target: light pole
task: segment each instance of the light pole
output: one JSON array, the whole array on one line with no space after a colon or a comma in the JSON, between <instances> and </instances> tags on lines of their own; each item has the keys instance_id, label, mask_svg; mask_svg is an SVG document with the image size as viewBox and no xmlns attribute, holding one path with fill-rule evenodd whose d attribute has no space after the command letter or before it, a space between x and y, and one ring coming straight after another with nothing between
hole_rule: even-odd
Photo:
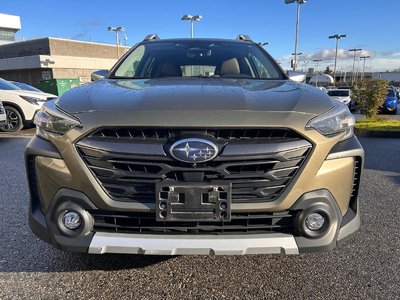
<instances>
[{"instance_id":1,"label":"light pole","mask_svg":"<svg viewBox=\"0 0 400 300\"><path fill-rule=\"evenodd\" d=\"M308 74L308 65L310 61L308 60L304 60L305 65L306 69L305 73Z\"/></svg>"},{"instance_id":2,"label":"light pole","mask_svg":"<svg viewBox=\"0 0 400 300\"><path fill-rule=\"evenodd\" d=\"M317 63L317 68L316 72L317 74L315 82L315 85L317 88L318 84L319 68L319 62L323 61L321 60L323 59L314 59L313 61Z\"/></svg>"},{"instance_id":3,"label":"light pole","mask_svg":"<svg viewBox=\"0 0 400 300\"><path fill-rule=\"evenodd\" d=\"M338 49L339 39L344 38L347 36L344 34L336 34L328 37L330 38L328 39L336 39L336 48L335 55L334 72L333 76L334 78L334 85L336 85L336 77L337 59Z\"/></svg>"},{"instance_id":4,"label":"light pole","mask_svg":"<svg viewBox=\"0 0 400 300\"><path fill-rule=\"evenodd\" d=\"M194 15L196 16L189 15L185 15L181 17L181 20L186 21L190 21L191 23L191 38L195 37L194 36L194 32L193 32L194 30L193 29L195 20L196 21L200 21L202 20L202 16L200 15Z\"/></svg>"},{"instance_id":5,"label":"light pole","mask_svg":"<svg viewBox=\"0 0 400 300\"><path fill-rule=\"evenodd\" d=\"M124 36L124 46L127 46L128 37L125 33Z\"/></svg>"},{"instance_id":6,"label":"light pole","mask_svg":"<svg viewBox=\"0 0 400 300\"><path fill-rule=\"evenodd\" d=\"M356 53L363 50L360 48L352 48L354 49L349 49L349 52L354 52L353 66L352 73L352 84L355 80L355 69Z\"/></svg>"},{"instance_id":7,"label":"light pole","mask_svg":"<svg viewBox=\"0 0 400 300\"><path fill-rule=\"evenodd\" d=\"M290 54L292 55L296 58L292 60L292 62L291 67L294 69L292 70L296 70L297 68L297 62L299 58L303 53L301 52L297 52Z\"/></svg>"},{"instance_id":8,"label":"light pole","mask_svg":"<svg viewBox=\"0 0 400 300\"><path fill-rule=\"evenodd\" d=\"M119 32L125 32L125 28L123 27L108 27L108 31L113 32L117 33L116 34L116 40L117 52L117 56L118 60L120 58L119 49Z\"/></svg>"},{"instance_id":9,"label":"light pole","mask_svg":"<svg viewBox=\"0 0 400 300\"><path fill-rule=\"evenodd\" d=\"M297 3L297 7L296 24L295 42L294 61L293 66L293 70L296 70L297 66L298 56L297 52L298 50L298 39L299 25L300 9L300 5L306 3L306 0L285 0L285 4Z\"/></svg>"},{"instance_id":10,"label":"light pole","mask_svg":"<svg viewBox=\"0 0 400 300\"><path fill-rule=\"evenodd\" d=\"M362 76L362 80L364 78L365 68L365 63L366 59L370 58L370 56L361 56L360 59L363 59L363 67Z\"/></svg>"}]
</instances>

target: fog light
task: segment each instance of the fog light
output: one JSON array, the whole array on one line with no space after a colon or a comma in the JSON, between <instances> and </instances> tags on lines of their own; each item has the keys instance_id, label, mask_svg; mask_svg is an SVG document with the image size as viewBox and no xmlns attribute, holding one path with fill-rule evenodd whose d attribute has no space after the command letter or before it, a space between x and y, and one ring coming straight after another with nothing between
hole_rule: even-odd
<instances>
[{"instance_id":1,"label":"fog light","mask_svg":"<svg viewBox=\"0 0 400 300\"><path fill-rule=\"evenodd\" d=\"M80 227L81 223L81 218L79 214L77 212L73 211L69 211L64 215L63 219L63 223L66 228L72 230L74 230Z\"/></svg>"},{"instance_id":2,"label":"fog light","mask_svg":"<svg viewBox=\"0 0 400 300\"><path fill-rule=\"evenodd\" d=\"M306 217L305 222L306 225L309 230L316 231L320 230L324 225L325 223L325 217L319 213L311 213Z\"/></svg>"}]
</instances>

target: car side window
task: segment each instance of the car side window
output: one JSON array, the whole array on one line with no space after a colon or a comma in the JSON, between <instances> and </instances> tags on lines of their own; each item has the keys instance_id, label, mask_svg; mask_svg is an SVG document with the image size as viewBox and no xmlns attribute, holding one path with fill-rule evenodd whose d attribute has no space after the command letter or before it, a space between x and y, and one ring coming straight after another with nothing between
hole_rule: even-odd
<instances>
[{"instance_id":1,"label":"car side window","mask_svg":"<svg viewBox=\"0 0 400 300\"><path fill-rule=\"evenodd\" d=\"M249 56L250 61L252 62L258 74L259 78L266 78L275 77L270 75L268 70L265 66L257 57L250 53Z\"/></svg>"},{"instance_id":2,"label":"car side window","mask_svg":"<svg viewBox=\"0 0 400 300\"><path fill-rule=\"evenodd\" d=\"M137 47L123 62L119 67L115 74L115 76L120 77L134 77L136 76L136 72L141 61L145 53L145 47L146 46L142 45L138 47Z\"/></svg>"}]
</instances>

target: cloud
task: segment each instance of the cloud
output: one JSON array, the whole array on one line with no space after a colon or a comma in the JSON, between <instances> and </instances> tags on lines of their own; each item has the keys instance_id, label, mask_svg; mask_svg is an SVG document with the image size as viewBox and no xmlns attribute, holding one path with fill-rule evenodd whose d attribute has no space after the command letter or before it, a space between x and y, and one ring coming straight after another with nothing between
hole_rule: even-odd
<instances>
[{"instance_id":1,"label":"cloud","mask_svg":"<svg viewBox=\"0 0 400 300\"><path fill-rule=\"evenodd\" d=\"M365 63L365 70L367 71L380 72L389 70L390 71L400 69L400 52L393 51L389 51L378 53L368 50L364 50L360 52L357 52L356 57L355 68L361 70L364 61L358 58L361 56L370 56L370 59L367 59ZM319 69L322 70L328 66L333 69L335 54L335 49L322 49L312 53L299 56L299 69L314 68L316 67L316 62L313 62L314 59L323 59L319 64ZM348 49L338 49L338 60L337 69L340 71L351 71L353 67L354 52L349 52ZM288 54L277 59L281 62L284 69L290 69L290 60L293 59L293 55Z\"/></svg>"},{"instance_id":2,"label":"cloud","mask_svg":"<svg viewBox=\"0 0 400 300\"><path fill-rule=\"evenodd\" d=\"M299 61L310 61L317 59L321 59L324 61L320 64L331 64L333 60L334 62L336 49L335 48L331 49L321 49L316 52L312 53L306 53L299 56ZM349 49L338 49L338 60L345 60L349 59L353 60L354 56L354 52L350 52ZM378 56L376 52L369 50L363 50L356 53L356 60L361 56L368 56L373 57ZM293 59L293 55L288 54L279 58L278 60L283 61L289 61Z\"/></svg>"},{"instance_id":3,"label":"cloud","mask_svg":"<svg viewBox=\"0 0 400 300\"><path fill-rule=\"evenodd\" d=\"M307 59L311 60L316 59L330 60L334 60L335 59L335 55L336 49L323 49L314 53L302 55L301 58L303 59ZM349 49L338 49L338 59L342 59L353 58L354 56L354 52L350 52ZM369 50L363 50L360 52L356 52L356 57L365 56L374 56L377 54L373 51Z\"/></svg>"},{"instance_id":4,"label":"cloud","mask_svg":"<svg viewBox=\"0 0 400 300\"><path fill-rule=\"evenodd\" d=\"M377 58L373 58L369 63L366 63L366 69L369 71L378 71L380 72L389 70L390 71L395 70L400 68L400 59L398 58L378 57Z\"/></svg>"},{"instance_id":5,"label":"cloud","mask_svg":"<svg viewBox=\"0 0 400 300\"><path fill-rule=\"evenodd\" d=\"M397 51L385 51L381 53L382 56L387 57L400 56L400 52L399 51L395 52Z\"/></svg>"},{"instance_id":6,"label":"cloud","mask_svg":"<svg viewBox=\"0 0 400 300\"><path fill-rule=\"evenodd\" d=\"M81 39L86 36L86 33L82 32L77 34L76 34L70 37L70 39L77 40Z\"/></svg>"},{"instance_id":7,"label":"cloud","mask_svg":"<svg viewBox=\"0 0 400 300\"><path fill-rule=\"evenodd\" d=\"M93 29L101 27L107 28L106 27L105 23L98 18L95 18L84 23L80 23L79 26L80 28L81 26L81 32L78 33L70 37L72 39L78 40L83 39L87 36L90 41L90 33Z\"/></svg>"},{"instance_id":8,"label":"cloud","mask_svg":"<svg viewBox=\"0 0 400 300\"><path fill-rule=\"evenodd\" d=\"M89 28L92 27L106 27L105 22L102 21L98 18L91 20L83 24L83 27Z\"/></svg>"}]
</instances>

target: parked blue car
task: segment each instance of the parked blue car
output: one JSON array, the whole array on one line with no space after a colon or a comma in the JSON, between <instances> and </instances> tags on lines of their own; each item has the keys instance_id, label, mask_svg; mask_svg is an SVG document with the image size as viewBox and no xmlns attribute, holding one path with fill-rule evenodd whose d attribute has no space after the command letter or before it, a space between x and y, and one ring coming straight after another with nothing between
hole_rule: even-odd
<instances>
[{"instance_id":1,"label":"parked blue car","mask_svg":"<svg viewBox=\"0 0 400 300\"><path fill-rule=\"evenodd\" d=\"M388 91L386 99L384 103L381 108L382 112L386 112L388 113L395 114L397 113L397 109L399 102L398 96L394 88L388 88Z\"/></svg>"}]
</instances>

